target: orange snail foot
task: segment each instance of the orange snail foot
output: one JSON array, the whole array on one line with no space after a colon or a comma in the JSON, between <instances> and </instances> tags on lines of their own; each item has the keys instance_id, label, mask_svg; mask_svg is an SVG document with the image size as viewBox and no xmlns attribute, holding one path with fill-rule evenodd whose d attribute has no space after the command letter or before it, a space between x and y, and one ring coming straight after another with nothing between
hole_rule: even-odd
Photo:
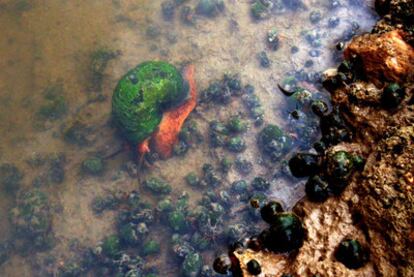
<instances>
[{"instance_id":1,"label":"orange snail foot","mask_svg":"<svg viewBox=\"0 0 414 277\"><path fill-rule=\"evenodd\" d=\"M137 149L139 157L141 157L145 155L145 154L150 152L149 144L150 138L148 138L146 139L140 143L138 144Z\"/></svg>"},{"instance_id":2,"label":"orange snail foot","mask_svg":"<svg viewBox=\"0 0 414 277\"><path fill-rule=\"evenodd\" d=\"M190 65L185 68L184 74L184 78L188 81L189 87L190 97L181 105L164 113L161 122L152 137L152 141L155 149L159 154L161 158L165 159L171 157L174 146L178 139L179 132L180 132L185 121L190 114L194 109L196 105L197 100L196 83L195 85L194 74L195 70L194 65Z\"/></svg>"}]
</instances>

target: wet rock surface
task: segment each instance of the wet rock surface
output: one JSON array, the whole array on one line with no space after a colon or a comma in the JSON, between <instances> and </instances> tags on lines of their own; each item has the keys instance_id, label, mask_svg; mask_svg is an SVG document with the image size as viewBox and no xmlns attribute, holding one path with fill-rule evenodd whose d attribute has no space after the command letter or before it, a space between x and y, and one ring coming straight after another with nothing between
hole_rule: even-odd
<instances>
[{"instance_id":1,"label":"wet rock surface","mask_svg":"<svg viewBox=\"0 0 414 277\"><path fill-rule=\"evenodd\" d=\"M343 62L337 70L326 72L330 77L342 79L336 86L326 86L331 93L333 104L339 113L352 136L336 141L325 152L327 162L334 157L339 157L334 164L337 168L325 184L319 179L311 178L307 190L308 197L297 204L293 210L301 219L307 235L302 247L298 250L285 254L279 254L265 250L239 249L233 252L238 261L242 276L254 276L249 273L247 264L254 258L261 266L263 276L316 276L412 276L414 272L414 227L412 219L414 214L414 198L413 194L414 176L414 140L413 79L414 53L407 30L412 27L412 17L405 14L414 6L413 1L376 1L376 9L391 23L380 33L367 34L354 38L346 48L344 58L352 64L347 70ZM338 182L337 178L346 175L347 183L336 196L328 198L326 188ZM322 164L326 171L331 171L329 164ZM344 153L351 153L355 158L347 157ZM351 166L355 166L355 171L350 171Z\"/></svg>"}]
</instances>

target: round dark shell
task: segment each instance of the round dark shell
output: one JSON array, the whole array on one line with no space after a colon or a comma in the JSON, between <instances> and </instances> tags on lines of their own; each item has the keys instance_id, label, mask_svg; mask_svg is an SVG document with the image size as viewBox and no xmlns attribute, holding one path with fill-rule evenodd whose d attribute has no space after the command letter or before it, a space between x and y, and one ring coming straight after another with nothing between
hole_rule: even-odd
<instances>
[{"instance_id":1,"label":"round dark shell","mask_svg":"<svg viewBox=\"0 0 414 277\"><path fill-rule=\"evenodd\" d=\"M298 249L302 246L305 239L305 230L300 219L296 215L292 213L279 213L274 220L273 225L269 228L267 232L263 233L262 238L264 241L264 246L270 250L278 253L283 252L289 252Z\"/></svg>"}]
</instances>

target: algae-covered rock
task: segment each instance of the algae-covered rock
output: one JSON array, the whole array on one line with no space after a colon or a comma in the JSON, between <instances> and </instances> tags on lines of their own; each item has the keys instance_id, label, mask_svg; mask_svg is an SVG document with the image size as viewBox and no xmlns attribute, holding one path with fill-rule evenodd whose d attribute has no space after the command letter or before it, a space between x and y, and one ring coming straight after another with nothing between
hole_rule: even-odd
<instances>
[{"instance_id":1,"label":"algae-covered rock","mask_svg":"<svg viewBox=\"0 0 414 277\"><path fill-rule=\"evenodd\" d=\"M19 193L17 200L17 206L10 211L10 219L15 228L18 235L23 237L30 238L46 235L51 226L51 219L49 203L46 194L36 189Z\"/></svg>"},{"instance_id":2,"label":"algae-covered rock","mask_svg":"<svg viewBox=\"0 0 414 277\"><path fill-rule=\"evenodd\" d=\"M208 17L214 17L224 10L225 6L223 0L200 0L196 8L197 13Z\"/></svg>"},{"instance_id":3,"label":"algae-covered rock","mask_svg":"<svg viewBox=\"0 0 414 277\"><path fill-rule=\"evenodd\" d=\"M154 177L149 179L144 182L144 187L149 190L155 194L169 194L172 190L171 186L165 181Z\"/></svg>"},{"instance_id":4,"label":"algae-covered rock","mask_svg":"<svg viewBox=\"0 0 414 277\"><path fill-rule=\"evenodd\" d=\"M92 158L88 158L82 162L82 171L87 174L92 175L99 175L103 173L104 169L104 162L101 158L97 157L90 157Z\"/></svg>"},{"instance_id":5,"label":"algae-covered rock","mask_svg":"<svg viewBox=\"0 0 414 277\"><path fill-rule=\"evenodd\" d=\"M189 253L185 258L183 263L182 266L182 272L183 276L188 277L193 277L198 276L199 273L201 269L203 263L201 255L197 253Z\"/></svg>"},{"instance_id":6,"label":"algae-covered rock","mask_svg":"<svg viewBox=\"0 0 414 277\"><path fill-rule=\"evenodd\" d=\"M159 242L158 242L154 240L151 240L144 243L142 251L142 255L145 256L157 254L160 252L160 246Z\"/></svg>"},{"instance_id":7,"label":"algae-covered rock","mask_svg":"<svg viewBox=\"0 0 414 277\"><path fill-rule=\"evenodd\" d=\"M20 186L21 179L23 178L23 174L21 172L15 165L6 163L1 165L0 166L0 184L6 191L11 192L18 190Z\"/></svg>"},{"instance_id":8,"label":"algae-covered rock","mask_svg":"<svg viewBox=\"0 0 414 277\"><path fill-rule=\"evenodd\" d=\"M188 87L184 84L182 76L178 70L173 65L160 61L149 61L138 65L137 67L129 71L119 82L114 92L112 100L112 112L114 121L128 141L132 143L138 143L150 136L161 121L163 111L176 106L186 99L188 92Z\"/></svg>"},{"instance_id":9,"label":"algae-covered rock","mask_svg":"<svg viewBox=\"0 0 414 277\"><path fill-rule=\"evenodd\" d=\"M119 238L115 235L110 235L104 240L101 247L102 247L102 253L111 258L116 258L120 256L121 249L120 242Z\"/></svg>"},{"instance_id":10,"label":"algae-covered rock","mask_svg":"<svg viewBox=\"0 0 414 277\"><path fill-rule=\"evenodd\" d=\"M170 225L170 226L175 232L184 233L188 228L188 223L186 219L185 215L182 211L178 210L171 212L168 217L168 221Z\"/></svg>"},{"instance_id":11,"label":"algae-covered rock","mask_svg":"<svg viewBox=\"0 0 414 277\"><path fill-rule=\"evenodd\" d=\"M284 155L288 150L292 143L291 140L278 126L269 124L259 134L258 139L258 143L259 147L263 153L267 156L274 162Z\"/></svg>"}]
</instances>

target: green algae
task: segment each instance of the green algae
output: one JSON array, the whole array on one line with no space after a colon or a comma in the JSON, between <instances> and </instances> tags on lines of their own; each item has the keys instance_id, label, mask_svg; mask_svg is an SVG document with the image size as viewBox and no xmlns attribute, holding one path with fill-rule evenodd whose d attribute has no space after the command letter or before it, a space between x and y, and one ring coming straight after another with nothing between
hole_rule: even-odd
<instances>
[{"instance_id":1,"label":"green algae","mask_svg":"<svg viewBox=\"0 0 414 277\"><path fill-rule=\"evenodd\" d=\"M149 61L138 65L137 67L129 71L119 82L114 92L112 100L112 110L114 121L128 141L132 143L138 143L150 136L161 121L163 112L182 103L186 98L188 94L188 88L184 85L182 77L180 73L173 65L160 61Z\"/></svg>"}]
</instances>

